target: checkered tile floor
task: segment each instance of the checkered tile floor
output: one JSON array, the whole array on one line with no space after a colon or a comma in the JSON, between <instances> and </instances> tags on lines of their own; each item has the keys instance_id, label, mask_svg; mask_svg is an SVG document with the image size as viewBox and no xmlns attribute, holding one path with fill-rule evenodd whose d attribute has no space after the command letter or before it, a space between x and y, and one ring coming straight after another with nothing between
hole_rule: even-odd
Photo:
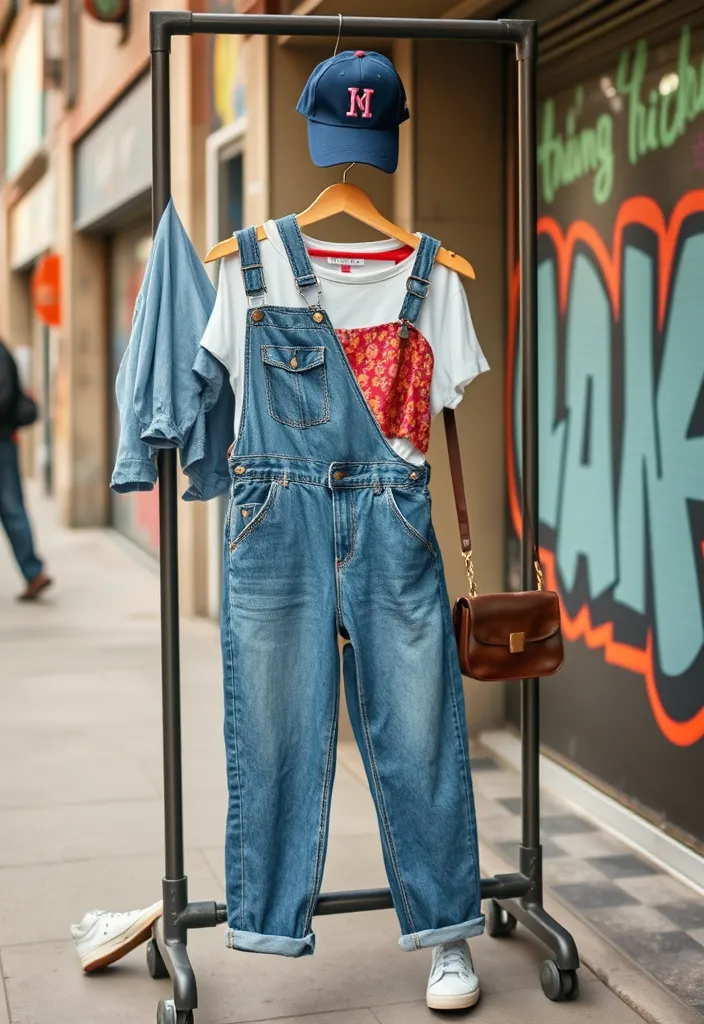
<instances>
[{"instance_id":1,"label":"checkered tile floor","mask_svg":"<svg viewBox=\"0 0 704 1024\"><path fill-rule=\"evenodd\" d=\"M603 832L555 798L542 798L542 828L545 883L553 893L618 948L704 1018L704 898L660 870L609 833ZM477 817L481 839L517 866L520 831L520 779L517 773L480 751L472 760Z\"/></svg>"}]
</instances>

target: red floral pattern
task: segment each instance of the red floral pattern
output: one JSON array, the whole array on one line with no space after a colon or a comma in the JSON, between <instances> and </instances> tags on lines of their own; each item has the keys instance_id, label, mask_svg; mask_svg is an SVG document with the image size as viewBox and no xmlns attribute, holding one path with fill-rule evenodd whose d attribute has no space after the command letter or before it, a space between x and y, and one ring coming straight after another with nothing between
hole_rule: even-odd
<instances>
[{"instance_id":1,"label":"red floral pattern","mask_svg":"<svg viewBox=\"0 0 704 1024\"><path fill-rule=\"evenodd\" d=\"M368 328L354 329L338 329L337 334L365 398L386 438L406 437L422 453L427 452L430 436L430 390L434 360L432 347L414 325L408 324L408 338L403 339L398 336L399 326L397 322Z\"/></svg>"}]
</instances>

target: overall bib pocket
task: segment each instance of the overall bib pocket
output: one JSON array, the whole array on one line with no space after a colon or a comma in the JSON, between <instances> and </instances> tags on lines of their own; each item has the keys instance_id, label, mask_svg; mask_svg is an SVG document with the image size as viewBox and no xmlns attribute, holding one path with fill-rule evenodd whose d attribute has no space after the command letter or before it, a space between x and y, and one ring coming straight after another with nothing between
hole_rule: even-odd
<instances>
[{"instance_id":1,"label":"overall bib pocket","mask_svg":"<svg viewBox=\"0 0 704 1024\"><path fill-rule=\"evenodd\" d=\"M329 399L325 361L325 348L321 346L285 346L263 345L261 349L265 372L268 411L272 418L291 427L305 428L327 422L330 418Z\"/></svg>"}]
</instances>

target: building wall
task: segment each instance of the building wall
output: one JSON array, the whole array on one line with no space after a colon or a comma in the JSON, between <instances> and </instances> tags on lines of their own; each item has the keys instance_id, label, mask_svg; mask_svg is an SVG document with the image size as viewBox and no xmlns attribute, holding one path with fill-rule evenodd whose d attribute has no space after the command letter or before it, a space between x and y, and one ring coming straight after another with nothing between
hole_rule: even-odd
<instances>
[{"instance_id":1,"label":"building wall","mask_svg":"<svg viewBox=\"0 0 704 1024\"><path fill-rule=\"evenodd\" d=\"M54 428L54 490L63 523L74 526L100 526L110 522L111 506L108 484L113 462L108 439L112 384L109 357L109 250L106 233L77 232L74 225L75 157L77 145L149 67L149 11L155 7L178 9L183 3L132 0L128 33L124 37L122 27L100 24L78 9L77 88L72 106L67 105L68 76L64 67L63 87L48 92L47 132L40 156L56 175L57 219L55 248L62 256L63 325L52 333L56 367L52 400ZM172 189L181 218L201 252L204 246L204 140L208 129L199 95L208 87L203 70L203 45L176 38L172 48ZM27 277L9 271L11 211L33 181L25 175L4 184L2 204L3 242L0 264L2 297L1 326L19 346L30 346L36 333L28 300ZM181 603L186 614L205 611L205 510L196 504L180 503ZM31 19L42 18L43 10L24 2L2 48L2 63L7 69ZM24 432L25 466L30 474L33 467L32 437L41 438L41 426ZM63 3L65 53L69 27L68 2Z\"/></svg>"}]
</instances>

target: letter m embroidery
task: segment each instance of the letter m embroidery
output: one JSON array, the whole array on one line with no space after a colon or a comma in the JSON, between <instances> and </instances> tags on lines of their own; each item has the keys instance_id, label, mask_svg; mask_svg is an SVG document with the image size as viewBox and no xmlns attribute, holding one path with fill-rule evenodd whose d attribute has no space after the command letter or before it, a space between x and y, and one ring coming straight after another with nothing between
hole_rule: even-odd
<instances>
[{"instance_id":1,"label":"letter m embroidery","mask_svg":"<svg viewBox=\"0 0 704 1024\"><path fill-rule=\"evenodd\" d=\"M358 117L358 110L362 110L362 118L372 118L371 107L371 99L374 93L374 89L369 88L365 88L363 94L360 96L358 87L350 87L348 91L350 95L350 106L346 116L351 117Z\"/></svg>"}]
</instances>

